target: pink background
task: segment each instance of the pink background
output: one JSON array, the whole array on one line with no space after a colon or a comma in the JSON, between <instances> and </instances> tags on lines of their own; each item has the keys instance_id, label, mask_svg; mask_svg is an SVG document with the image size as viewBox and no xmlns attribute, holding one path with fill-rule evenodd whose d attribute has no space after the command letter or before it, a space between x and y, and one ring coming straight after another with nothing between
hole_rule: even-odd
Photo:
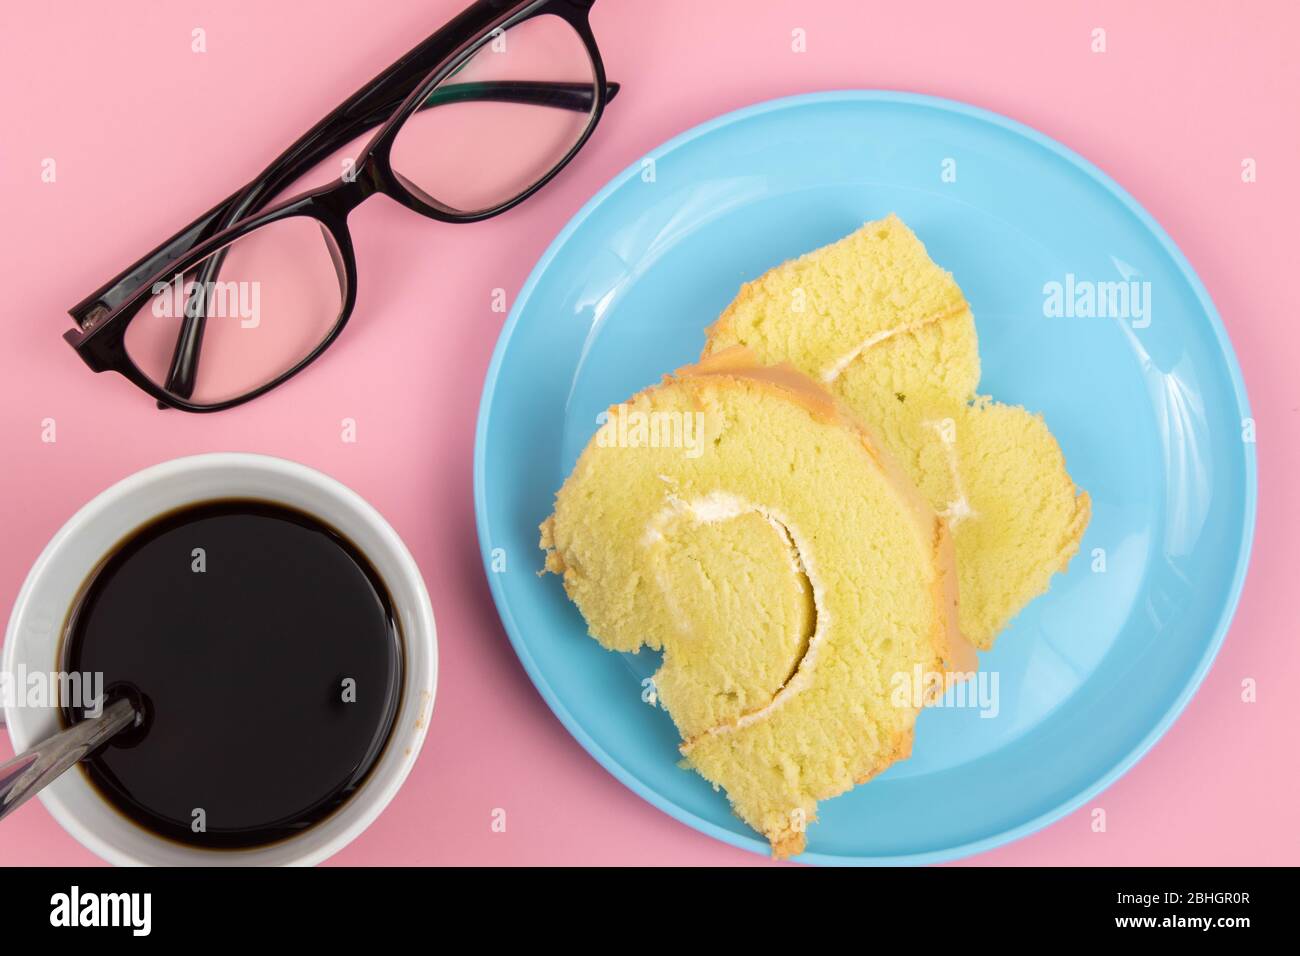
<instances>
[{"instance_id":1,"label":"pink background","mask_svg":"<svg viewBox=\"0 0 1300 956\"><path fill-rule=\"evenodd\" d=\"M254 174L294 137L459 9L462 0L396 0L367 6L334 1L54 0L8 8L0 41L0 273L8 313L0 323L1 605L7 612L31 563L51 535L87 499L125 475L167 458L204 451L242 450L282 455L319 468L357 489L392 521L425 571L439 624L441 679L429 738L410 780L380 820L332 862L343 864L531 863L762 864L763 859L696 834L626 791L571 740L531 686L498 624L477 553L471 494L472 439L481 383L504 316L490 309L494 287L514 296L552 236L602 183L666 138L713 116L769 97L845 86L905 89L960 99L1020 119L1082 153L1122 183L1171 233L1211 291L1238 352L1259 426L1260 512L1254 558L1239 613L1214 669L1181 720L1137 767L1093 803L1108 811L1108 833L1092 833L1087 807L1030 838L973 859L998 864L1298 863L1294 692L1300 672L1295 593L1300 342L1293 219L1300 208L1300 131L1295 112L1300 66L1293 52L1300 11L1292 2L947 2L599 0L592 19L611 77L626 84L586 150L550 187L511 214L477 226L445 227L377 198L351 218L361 279L356 314L337 346L298 380L247 407L207 417L161 411L119 376L93 376L60 340L68 305ZM33 801L0 827L0 862L25 864L95 862ZM1088 51L1093 27L1107 29L1108 53ZM1241 183L1242 158L1258 160L1258 183ZM340 442L342 418L357 420L357 443ZM1258 681L1258 703L1240 702L1241 681ZM191 53L192 28L207 30L207 53ZM57 420L57 443L41 442L41 419ZM807 53L790 52L793 28L807 30ZM507 833L492 833L491 812L507 810ZM41 182L44 158L56 159L57 182Z\"/></svg>"}]
</instances>

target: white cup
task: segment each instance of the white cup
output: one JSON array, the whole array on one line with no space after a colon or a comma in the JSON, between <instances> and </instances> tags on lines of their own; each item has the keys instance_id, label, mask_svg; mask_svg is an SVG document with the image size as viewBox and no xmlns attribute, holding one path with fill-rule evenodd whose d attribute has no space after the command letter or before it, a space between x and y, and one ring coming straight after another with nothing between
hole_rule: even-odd
<instances>
[{"instance_id":1,"label":"white cup","mask_svg":"<svg viewBox=\"0 0 1300 956\"><path fill-rule=\"evenodd\" d=\"M163 513L190 504L214 499L249 498L281 503L315 516L341 533L367 556L388 588L404 641L404 673L400 707L387 745L360 790L330 816L294 837L263 847L239 850L209 850L181 845L154 835L126 818L97 793L81 770L70 770L39 794L47 809L74 838L107 861L123 865L308 865L318 863L345 846L371 823L395 795L419 755L433 707L437 666L435 621L422 575L397 533L373 507L346 486L311 468L276 457L223 452L176 459L141 471L108 488L75 514L51 540L32 568L18 596L8 626L0 667L9 675L58 672L62 631L73 601L101 559L133 531ZM32 747L61 729L57 707L32 707L22 700L8 699L3 713L16 754Z\"/></svg>"}]
</instances>

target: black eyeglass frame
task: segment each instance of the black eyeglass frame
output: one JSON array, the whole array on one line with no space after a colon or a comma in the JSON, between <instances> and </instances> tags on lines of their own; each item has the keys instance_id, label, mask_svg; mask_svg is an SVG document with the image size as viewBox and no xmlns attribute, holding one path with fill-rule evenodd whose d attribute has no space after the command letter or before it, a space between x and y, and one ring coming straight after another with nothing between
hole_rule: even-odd
<instances>
[{"instance_id":1,"label":"black eyeglass frame","mask_svg":"<svg viewBox=\"0 0 1300 956\"><path fill-rule=\"evenodd\" d=\"M619 85L609 84L588 17L593 0L478 0L343 103L300 138L254 179L68 311L78 325L63 336L94 372L116 371L165 406L191 412L214 412L244 404L281 385L316 360L335 341L350 318L356 301L357 268L347 220L349 212L376 193L383 193L409 209L436 220L455 224L479 221L507 211L534 194L565 167L589 139ZM236 398L199 405L169 391L144 374L126 352L125 334L130 321L151 297L153 283L187 271L239 238L269 224L294 217L314 218L336 243L341 271L343 303L334 327L315 348L282 374ZM585 46L593 67L594 97L587 125L567 153L546 173L524 191L494 206L468 213L437 202L392 170L390 153L399 128L446 78L499 32L546 13L559 17L573 27ZM376 126L381 126L358 155L350 175L262 209L270 199L328 156ZM202 327L193 323L181 332L194 340L177 346L193 373Z\"/></svg>"}]
</instances>

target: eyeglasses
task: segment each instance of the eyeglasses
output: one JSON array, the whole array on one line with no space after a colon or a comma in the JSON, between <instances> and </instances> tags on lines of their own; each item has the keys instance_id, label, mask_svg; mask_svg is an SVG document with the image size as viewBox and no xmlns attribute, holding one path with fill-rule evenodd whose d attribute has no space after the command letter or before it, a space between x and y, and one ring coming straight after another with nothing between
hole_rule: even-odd
<instances>
[{"instance_id":1,"label":"eyeglasses","mask_svg":"<svg viewBox=\"0 0 1300 956\"><path fill-rule=\"evenodd\" d=\"M556 175L587 141L619 85L608 83L587 17L593 0L479 0L338 107L275 160L262 174L68 311L78 326L64 336L93 371L116 371L156 399L159 406L194 412L216 411L244 403L276 387L309 365L337 338L351 314L356 300L356 262L347 223L351 210L378 192L419 213L446 223L472 222L498 215L524 200ZM375 126L380 127L339 180L268 206L281 189Z\"/></svg>"}]
</instances>

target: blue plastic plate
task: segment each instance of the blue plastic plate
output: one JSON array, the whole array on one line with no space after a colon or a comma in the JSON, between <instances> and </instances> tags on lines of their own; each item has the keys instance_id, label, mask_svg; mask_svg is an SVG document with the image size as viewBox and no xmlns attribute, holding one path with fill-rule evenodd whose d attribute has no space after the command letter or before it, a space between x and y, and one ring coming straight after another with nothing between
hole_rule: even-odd
<instances>
[{"instance_id":1,"label":"blue plastic plate","mask_svg":"<svg viewBox=\"0 0 1300 956\"><path fill-rule=\"evenodd\" d=\"M1115 183L1080 157L1031 129L970 106L921 96L878 92L833 92L762 103L706 123L668 142L613 180L574 217L537 264L514 306L491 363L481 404L475 456L476 519L491 589L507 633L533 682L570 733L613 775L657 807L712 837L765 853L766 843L731 815L725 797L677 764L677 736L667 714L641 701L640 677L654 671L652 657L610 654L593 642L555 576L538 577L537 526L605 409L699 355L705 329L748 278L894 210L919 234L935 260L955 274L976 315L983 366L981 391L1042 413L1062 445L1072 476L1093 498L1093 517L1079 555L981 659L981 668L998 676L997 707L935 708L920 716L913 758L822 807L803 859L818 862L935 862L993 847L1036 830L1081 806L1131 767L1171 725L1204 677L1225 635L1242 586L1253 531L1256 495L1255 450L1242 431L1250 412L1237 362L1213 304L1188 263L1157 223Z\"/></svg>"}]
</instances>

